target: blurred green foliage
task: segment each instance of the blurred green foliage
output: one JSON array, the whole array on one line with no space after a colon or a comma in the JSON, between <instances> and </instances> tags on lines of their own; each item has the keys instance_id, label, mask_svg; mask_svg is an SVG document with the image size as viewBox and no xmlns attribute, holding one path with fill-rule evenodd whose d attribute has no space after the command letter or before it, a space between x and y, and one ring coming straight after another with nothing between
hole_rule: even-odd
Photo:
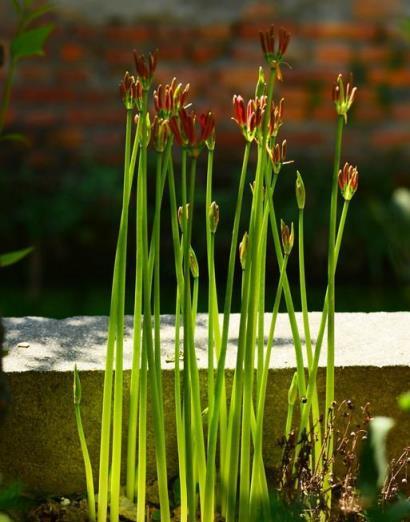
<instances>
[{"instance_id":1,"label":"blurred green foliage","mask_svg":"<svg viewBox=\"0 0 410 522\"><path fill-rule=\"evenodd\" d=\"M0 222L0 234L5 248L13 249L24 241L35 246L35 252L21 266L3 271L1 283L0 307L5 315L39 314L59 317L75 314L105 314L108 310L110 282L121 201L122 175L120 169L83 162L78 165L74 161L55 173L52 169L30 170L24 162L0 171L0 190L3 202L3 213L9 218ZM337 275L337 309L343 311L410 310L410 192L394 174L401 171L406 159L396 154L386 158L376 158L361 167L359 189L350 206ZM307 192L305 225L306 261L309 306L315 310L321 309L326 279L326 257L330 177L328 164L300 158L281 173L275 198L278 215L288 222L297 220L297 209L294 192L296 168L301 169ZM235 193L240 165L221 164L220 158L216 160L214 198L221 208L221 219L216 236L216 266L219 289L223 295ZM198 183L193 246L198 258L200 274L200 311L206 310L206 255L204 238L205 216L205 166L202 158ZM174 305L175 279L173 263L164 261L162 265L162 312L172 312ZM166 261L172 253L171 234L167 233L169 210L167 193L164 199L163 217L162 258ZM291 256L288 267L297 307L299 291L296 256ZM249 209L250 191L245 196L241 235L245 230ZM267 263L272 275L272 289L277 270L273 252L269 251ZM128 287L128 311L132 310L133 270L131 262ZM236 284L233 309L238 309L240 284ZM130 240L129 255L133 255L135 244ZM267 288L269 308L271 288Z\"/></svg>"}]
</instances>

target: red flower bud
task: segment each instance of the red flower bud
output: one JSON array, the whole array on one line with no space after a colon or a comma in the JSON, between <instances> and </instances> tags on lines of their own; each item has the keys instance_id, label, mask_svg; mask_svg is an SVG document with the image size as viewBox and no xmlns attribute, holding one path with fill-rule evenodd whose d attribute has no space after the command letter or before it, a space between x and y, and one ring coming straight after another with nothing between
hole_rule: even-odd
<instances>
[{"instance_id":1,"label":"red flower bud","mask_svg":"<svg viewBox=\"0 0 410 522\"><path fill-rule=\"evenodd\" d=\"M346 201L350 201L355 193L358 187L358 172L357 167L354 167L348 163L345 163L344 167L339 171L338 178L338 183L343 197Z\"/></svg>"},{"instance_id":2,"label":"red flower bud","mask_svg":"<svg viewBox=\"0 0 410 522\"><path fill-rule=\"evenodd\" d=\"M262 49L267 63L272 69L276 69L277 78L281 81L282 77L280 69L280 65L283 61L283 57L288 47L290 39L290 33L283 27L279 28L278 34L276 36L274 26L272 25L269 30L264 32L260 31L259 35Z\"/></svg>"},{"instance_id":3,"label":"red flower bud","mask_svg":"<svg viewBox=\"0 0 410 522\"><path fill-rule=\"evenodd\" d=\"M158 50L156 50L152 53L149 54L147 59L144 55L139 55L135 49L133 52L135 65L138 76L140 79L144 89L149 89L152 81L153 77L157 64Z\"/></svg>"}]
</instances>

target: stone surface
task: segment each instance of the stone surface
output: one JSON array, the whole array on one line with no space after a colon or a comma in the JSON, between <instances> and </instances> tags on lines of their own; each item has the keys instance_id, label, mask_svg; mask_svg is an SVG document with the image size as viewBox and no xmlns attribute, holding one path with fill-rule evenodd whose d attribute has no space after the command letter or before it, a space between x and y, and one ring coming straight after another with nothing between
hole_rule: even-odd
<instances>
[{"instance_id":1,"label":"stone surface","mask_svg":"<svg viewBox=\"0 0 410 522\"><path fill-rule=\"evenodd\" d=\"M84 489L83 465L75 425L72 404L72 373L75 362L80 370L83 391L82 416L94 470L98 467L99 436L107 322L106 317L75 317L59 320L35 317L4 319L7 331L6 342L9 354L4 361L13 399L9 413L0 429L0 469L8 478L17 478L37 491L66 494ZM395 453L410 443L410 418L398 410L396 396L410 388L410 313L375 313L371 314L336 314L336 396L338 400L351 399L358 407L370 401L373 414L393 416L398 422L390 440L390 452ZM265 451L268 464L272 463L280 452L276 442L283 428L286 411L287 389L294 370L295 360L291 334L287 314L279 314L268 382L265 422ZM162 321L163 381L166 421L169 476L175 475L177 466L174 413L173 358L174 345L173 316L163 316ZM205 315L199 315L196 328L197 353L203 399L205 405L207 355L206 351L207 319ZM125 332L124 367L124 412L127 417L131 353L132 319L127 316ZM238 315L232 315L226 369L228 393L231 383L237 345ZM148 477L155 477L152 424L149 418L148 451ZM320 319L320 313L310 314L312 335L316 335ZM319 373L319 391L323 396L324 384L324 368ZM268 331L270 318L267 313L265 331ZM325 348L322 353L321 366L325 364ZM298 314L299 325L302 332L301 318Z\"/></svg>"}]
</instances>

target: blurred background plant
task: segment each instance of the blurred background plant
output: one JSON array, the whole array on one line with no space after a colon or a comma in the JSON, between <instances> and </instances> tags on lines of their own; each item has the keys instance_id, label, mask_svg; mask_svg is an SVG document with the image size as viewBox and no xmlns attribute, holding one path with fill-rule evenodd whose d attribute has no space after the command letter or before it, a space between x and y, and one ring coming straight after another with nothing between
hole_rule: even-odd
<instances>
[{"instance_id":1,"label":"blurred background plant","mask_svg":"<svg viewBox=\"0 0 410 522\"><path fill-rule=\"evenodd\" d=\"M19 141L0 142L0 189L3 219L0 224L1 251L18 249L23 245L33 245L34 250L24 263L1 275L0 308L4 315L44 315L59 317L77 314L106 314L108 309L112 253L115 247L116 225L121 202L122 122L116 101L117 82L124 68L132 68L130 48L135 47L141 52L158 46L163 67L157 82L170 82L172 72L183 82L190 81L200 109L211 108L216 115L218 143L215 153L215 197L222 210L216 259L227 259L234 208L232 191L240 171L240 144L234 123L229 120L231 92L252 93L255 81L254 62L258 55L257 30L267 20L290 27L293 34L290 59L295 68L287 73L285 112L288 155L304 175L310 190L308 201L309 222L305 229L306 258L312 260L306 268L310 289L309 309L319 309L323 300L328 209L319 204L321 193L326 190L334 138L332 127L333 107L328 92L336 73L353 71L361 102L351 115L351 132L345 144L345 157L361 167L360 204L351 209L337 283L338 311L410 309L410 153L410 69L409 4L403 0L383 4L374 0L336 0L325 8L319 0L295 0L281 4L273 2L208 2L205 13L199 0L163 2L137 9L129 0L104 5L97 13L91 1L58 0L52 12L43 3L7 1L0 6L0 29L3 67L0 71L1 88L4 93L15 35L13 27L21 27L20 13L43 8L43 26L36 20L24 29L42 28L43 44L52 21L58 28L46 46L46 57L21 62L14 75L14 87L5 127L9 134L23 133L30 144ZM278 211L288 222L293 221L293 176L284 176L279 190ZM205 165L199 165L199 182L204 189L196 191L197 205L205 204ZM172 284L162 299L164 313L175 307ZM163 287L173 279L172 265L161 264ZM205 244L194 245L200 268L206 266ZM199 311L207 310L206 289L199 288ZM291 258L288 269L290 281L297 281L297 263ZM172 253L171 234L164 238L163 254ZM132 289L127 294L127 313L132 311ZM219 274L219 286L223 292L224 276ZM234 298L234 310L238 308L239 291Z\"/></svg>"}]
</instances>

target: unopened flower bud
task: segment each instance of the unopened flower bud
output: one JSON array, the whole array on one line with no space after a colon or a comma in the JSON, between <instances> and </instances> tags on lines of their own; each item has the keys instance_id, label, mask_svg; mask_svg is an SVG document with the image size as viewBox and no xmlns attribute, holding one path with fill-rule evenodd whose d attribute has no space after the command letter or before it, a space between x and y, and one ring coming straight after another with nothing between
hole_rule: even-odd
<instances>
[{"instance_id":1,"label":"unopened flower bud","mask_svg":"<svg viewBox=\"0 0 410 522\"><path fill-rule=\"evenodd\" d=\"M183 208L181 205L178 209L177 215L178 217L178 221L181 228L181 232L183 229ZM186 220L189 221L190 215L190 205L189 203L185 205L185 212Z\"/></svg>"},{"instance_id":2,"label":"unopened flower bud","mask_svg":"<svg viewBox=\"0 0 410 522\"><path fill-rule=\"evenodd\" d=\"M343 197L346 201L350 201L355 193L358 187L358 172L357 167L354 167L346 162L344 166L339 172L338 177L338 183Z\"/></svg>"},{"instance_id":3,"label":"unopened flower bud","mask_svg":"<svg viewBox=\"0 0 410 522\"><path fill-rule=\"evenodd\" d=\"M257 82L255 92L255 98L259 98L263 96L265 93L266 88L266 84L264 75L264 71L262 67L259 67L258 81Z\"/></svg>"},{"instance_id":4,"label":"unopened flower bud","mask_svg":"<svg viewBox=\"0 0 410 522\"><path fill-rule=\"evenodd\" d=\"M293 223L291 224L291 228L289 228L282 219L281 222L281 233L283 250L285 255L289 255L293 247L294 239L294 230Z\"/></svg>"},{"instance_id":5,"label":"unopened flower bud","mask_svg":"<svg viewBox=\"0 0 410 522\"><path fill-rule=\"evenodd\" d=\"M347 83L346 87L345 87L342 75L339 74L335 84L334 84L332 92L332 97L336 107L337 114L343 116L346 124L347 122L347 113L352 105L356 95L357 87L352 87L351 82Z\"/></svg>"},{"instance_id":6,"label":"unopened flower bud","mask_svg":"<svg viewBox=\"0 0 410 522\"><path fill-rule=\"evenodd\" d=\"M244 270L246 265L246 261L248 248L249 237L247 232L245 232L239 246L239 256L242 269Z\"/></svg>"},{"instance_id":7,"label":"unopened flower bud","mask_svg":"<svg viewBox=\"0 0 410 522\"><path fill-rule=\"evenodd\" d=\"M195 279L199 277L199 268L197 258L195 253L192 247L190 245L189 254L189 263L192 276Z\"/></svg>"},{"instance_id":8,"label":"unopened flower bud","mask_svg":"<svg viewBox=\"0 0 410 522\"><path fill-rule=\"evenodd\" d=\"M218 226L219 220L219 207L215 201L214 201L210 204L209 208L208 213L209 224L211 233L215 234L216 231Z\"/></svg>"},{"instance_id":9,"label":"unopened flower bud","mask_svg":"<svg viewBox=\"0 0 410 522\"><path fill-rule=\"evenodd\" d=\"M296 197L299 210L303 210L305 206L305 189L302 177L299 171L297 171L296 184Z\"/></svg>"},{"instance_id":10,"label":"unopened flower bud","mask_svg":"<svg viewBox=\"0 0 410 522\"><path fill-rule=\"evenodd\" d=\"M292 379L291 384L288 391L288 405L293 407L295 403L297 398L298 390L297 376L297 372L294 372Z\"/></svg>"}]
</instances>

